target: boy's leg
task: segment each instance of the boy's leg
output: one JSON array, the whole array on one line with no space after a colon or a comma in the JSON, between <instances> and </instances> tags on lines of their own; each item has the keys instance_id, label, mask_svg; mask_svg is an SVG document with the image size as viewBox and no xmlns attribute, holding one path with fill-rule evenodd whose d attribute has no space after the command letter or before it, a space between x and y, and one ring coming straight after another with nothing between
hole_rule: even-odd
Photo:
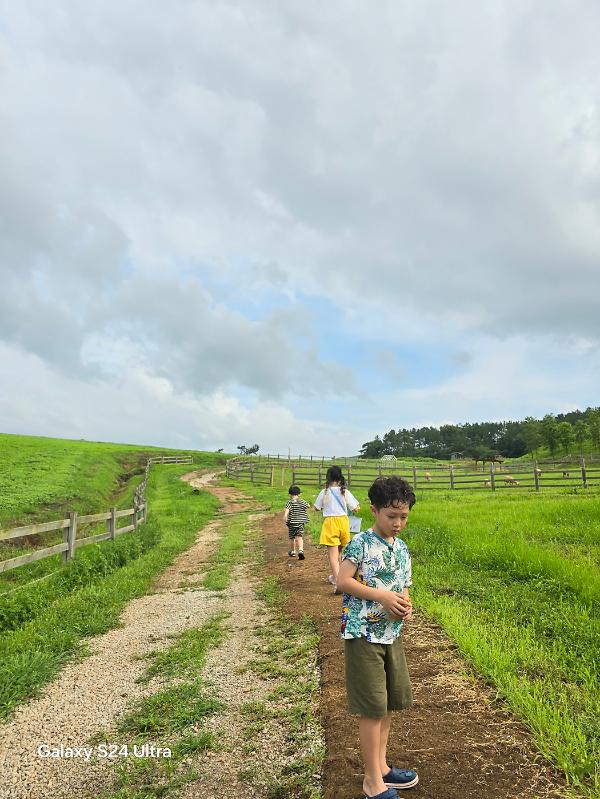
<instances>
[{"instance_id":1,"label":"boy's leg","mask_svg":"<svg viewBox=\"0 0 600 799\"><path fill-rule=\"evenodd\" d=\"M298 556L300 560L304 560L304 554L303 539L302 535L300 535L296 537L296 541L298 546Z\"/></svg>"},{"instance_id":2,"label":"boy's leg","mask_svg":"<svg viewBox=\"0 0 600 799\"><path fill-rule=\"evenodd\" d=\"M390 771L390 767L387 762L387 746L391 723L392 718L390 713L381 720L380 745L380 751L379 764L381 773L384 777Z\"/></svg>"},{"instance_id":3,"label":"boy's leg","mask_svg":"<svg viewBox=\"0 0 600 799\"><path fill-rule=\"evenodd\" d=\"M368 797L375 796L388 790L383 780L383 776L380 765L381 759L382 726L388 717L380 718L372 718L361 716L359 720L359 733L361 752L365 774L363 782L363 790Z\"/></svg>"}]
</instances>

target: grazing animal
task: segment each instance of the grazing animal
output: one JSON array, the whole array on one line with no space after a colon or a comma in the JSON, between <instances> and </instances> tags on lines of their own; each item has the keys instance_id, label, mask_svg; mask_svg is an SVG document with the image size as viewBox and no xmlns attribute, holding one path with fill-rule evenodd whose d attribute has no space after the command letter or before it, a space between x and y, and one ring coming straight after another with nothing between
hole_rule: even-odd
<instances>
[{"instance_id":1,"label":"grazing animal","mask_svg":"<svg viewBox=\"0 0 600 799\"><path fill-rule=\"evenodd\" d=\"M563 471L562 474L562 476L568 478L570 477L570 473L566 471Z\"/></svg>"},{"instance_id":2,"label":"grazing animal","mask_svg":"<svg viewBox=\"0 0 600 799\"><path fill-rule=\"evenodd\" d=\"M424 479L429 482L431 481L431 476L429 472L427 470L424 474Z\"/></svg>"},{"instance_id":3,"label":"grazing animal","mask_svg":"<svg viewBox=\"0 0 600 799\"><path fill-rule=\"evenodd\" d=\"M490 480L486 480L484 483L484 486L487 487L491 487L491 485L492 485Z\"/></svg>"},{"instance_id":4,"label":"grazing animal","mask_svg":"<svg viewBox=\"0 0 600 799\"><path fill-rule=\"evenodd\" d=\"M505 484L510 485L519 485L518 481L512 476L511 475L507 475L504 479Z\"/></svg>"}]
</instances>

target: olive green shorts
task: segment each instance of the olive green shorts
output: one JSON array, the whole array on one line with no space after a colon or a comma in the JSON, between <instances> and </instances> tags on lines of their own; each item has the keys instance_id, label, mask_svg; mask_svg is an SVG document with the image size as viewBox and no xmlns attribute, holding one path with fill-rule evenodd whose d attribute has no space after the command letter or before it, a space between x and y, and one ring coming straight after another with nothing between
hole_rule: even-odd
<instances>
[{"instance_id":1,"label":"olive green shorts","mask_svg":"<svg viewBox=\"0 0 600 799\"><path fill-rule=\"evenodd\" d=\"M350 713L372 718L385 717L389 711L409 708L412 703L412 693L401 635L391 644L372 643L363 637L345 640L345 667L348 708Z\"/></svg>"}]
</instances>

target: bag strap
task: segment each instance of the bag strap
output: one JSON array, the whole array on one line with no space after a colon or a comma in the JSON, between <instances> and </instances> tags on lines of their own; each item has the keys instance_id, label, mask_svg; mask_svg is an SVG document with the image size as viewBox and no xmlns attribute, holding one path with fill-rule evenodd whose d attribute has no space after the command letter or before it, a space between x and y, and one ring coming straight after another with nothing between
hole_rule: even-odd
<instances>
[{"instance_id":1,"label":"bag strap","mask_svg":"<svg viewBox=\"0 0 600 799\"><path fill-rule=\"evenodd\" d=\"M342 505L342 502L339 496L332 491L332 497L333 495L342 509L346 515L348 512L348 508L344 498L344 502Z\"/></svg>"}]
</instances>

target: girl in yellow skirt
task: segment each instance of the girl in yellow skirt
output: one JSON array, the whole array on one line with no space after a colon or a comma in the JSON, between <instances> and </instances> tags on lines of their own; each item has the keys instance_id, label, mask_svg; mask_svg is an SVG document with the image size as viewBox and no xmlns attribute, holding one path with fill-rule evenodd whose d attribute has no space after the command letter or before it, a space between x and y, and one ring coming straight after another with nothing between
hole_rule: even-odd
<instances>
[{"instance_id":1,"label":"girl in yellow skirt","mask_svg":"<svg viewBox=\"0 0 600 799\"><path fill-rule=\"evenodd\" d=\"M349 510L354 512L360 510L358 501L346 487L344 476L339 466L330 466L326 474L326 486L319 494L314 504L315 510L321 510L324 518L320 538L320 544L328 547L328 557L332 572L328 579L333 586L334 593L338 593L337 586L337 577L339 570L341 552L350 539L348 512Z\"/></svg>"}]
</instances>

